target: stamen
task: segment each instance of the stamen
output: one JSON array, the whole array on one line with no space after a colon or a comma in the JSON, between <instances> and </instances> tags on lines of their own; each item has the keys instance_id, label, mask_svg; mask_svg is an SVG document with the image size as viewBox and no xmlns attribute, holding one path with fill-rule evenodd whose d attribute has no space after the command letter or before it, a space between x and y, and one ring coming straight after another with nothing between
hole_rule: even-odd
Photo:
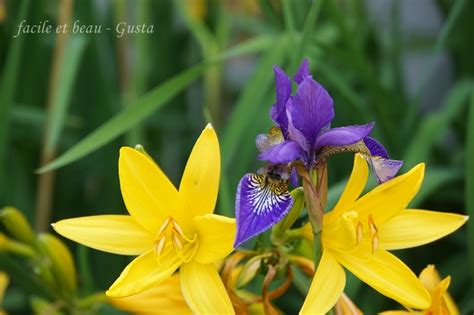
<instances>
[{"instance_id":1,"label":"stamen","mask_svg":"<svg viewBox=\"0 0 474 315\"><path fill-rule=\"evenodd\" d=\"M171 217L169 217L165 219L160 227L160 228L157 233L158 236L162 235L166 230L170 223Z\"/></svg>"},{"instance_id":2,"label":"stamen","mask_svg":"<svg viewBox=\"0 0 474 315\"><path fill-rule=\"evenodd\" d=\"M363 227L361 222L359 221L357 225L356 232L356 244L357 246L362 239L363 237Z\"/></svg>"},{"instance_id":3,"label":"stamen","mask_svg":"<svg viewBox=\"0 0 474 315\"><path fill-rule=\"evenodd\" d=\"M156 241L155 242L155 257L157 261L160 266L162 265L160 261L160 257L165 247L166 242L166 238L164 235Z\"/></svg>"},{"instance_id":4,"label":"stamen","mask_svg":"<svg viewBox=\"0 0 474 315\"><path fill-rule=\"evenodd\" d=\"M379 244L378 230L371 214L369 214L368 219L368 225L370 230L371 236L372 249L372 253L373 255L378 248Z\"/></svg>"}]
</instances>

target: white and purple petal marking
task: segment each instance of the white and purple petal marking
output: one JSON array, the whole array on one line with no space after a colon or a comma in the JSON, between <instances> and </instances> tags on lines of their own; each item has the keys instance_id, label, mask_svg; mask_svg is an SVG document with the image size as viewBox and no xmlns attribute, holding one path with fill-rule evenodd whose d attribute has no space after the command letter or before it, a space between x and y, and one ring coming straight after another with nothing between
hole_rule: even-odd
<instances>
[{"instance_id":1,"label":"white and purple petal marking","mask_svg":"<svg viewBox=\"0 0 474 315\"><path fill-rule=\"evenodd\" d=\"M286 215L293 205L293 200L288 190L287 182L273 179L266 175L246 174L239 183L237 191L236 202L237 235L234 244L235 248L251 238L263 232L281 220Z\"/></svg>"}]
</instances>

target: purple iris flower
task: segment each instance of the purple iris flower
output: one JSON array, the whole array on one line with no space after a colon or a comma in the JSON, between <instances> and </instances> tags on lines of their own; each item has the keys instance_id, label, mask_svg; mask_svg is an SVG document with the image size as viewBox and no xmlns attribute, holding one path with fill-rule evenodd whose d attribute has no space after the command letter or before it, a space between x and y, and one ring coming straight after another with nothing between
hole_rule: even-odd
<instances>
[{"instance_id":1,"label":"purple iris flower","mask_svg":"<svg viewBox=\"0 0 474 315\"><path fill-rule=\"evenodd\" d=\"M258 174L246 174L241 180L238 186L236 201L237 234L234 247L238 246L247 240L264 231L281 220L292 207L293 201L288 190L288 182L297 185L297 176L292 164L297 161L309 170L315 166L322 151L326 148L345 148L357 144L365 150L366 156L379 182L385 181L395 176L402 164L401 161L389 160L387 152L379 142L368 136L372 130L374 123L333 128L330 125L335 115L334 111L333 100L324 87L314 80L310 74L308 61L304 60L293 79L297 84L297 90L292 97L292 81L278 66L274 67L276 87L276 101L270 111L270 115L276 126L271 129L269 134L264 134L257 136L256 143L260 153L258 159L267 161L268 165Z\"/></svg>"}]
</instances>

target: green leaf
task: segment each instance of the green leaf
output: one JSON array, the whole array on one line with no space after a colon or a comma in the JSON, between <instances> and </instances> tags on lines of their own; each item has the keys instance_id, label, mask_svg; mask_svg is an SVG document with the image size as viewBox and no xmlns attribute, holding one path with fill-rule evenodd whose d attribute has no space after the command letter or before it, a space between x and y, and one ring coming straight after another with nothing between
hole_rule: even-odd
<instances>
[{"instance_id":1,"label":"green leaf","mask_svg":"<svg viewBox=\"0 0 474 315\"><path fill-rule=\"evenodd\" d=\"M198 78L201 73L211 64L240 54L257 52L268 45L269 41L265 38L257 38L238 45L228 50L221 55L213 59L190 68L175 76L157 87L136 101L131 105L126 107L118 114L103 124L56 159L36 171L39 173L44 173L62 167L79 159L108 143L142 121L151 114L163 106L174 97L182 91L191 83Z\"/></svg>"},{"instance_id":2,"label":"green leaf","mask_svg":"<svg viewBox=\"0 0 474 315\"><path fill-rule=\"evenodd\" d=\"M63 130L65 123L67 111L75 78L78 72L80 61L86 46L87 40L85 36L73 36L69 39L63 55L67 58L62 58L58 80L53 99L51 109L50 119L48 123L49 127L47 130L46 136L45 151L53 151L57 145L60 136Z\"/></svg>"},{"instance_id":3,"label":"green leaf","mask_svg":"<svg viewBox=\"0 0 474 315\"><path fill-rule=\"evenodd\" d=\"M404 169L410 168L421 161L425 162L429 160L430 153L434 147L445 133L452 122L461 112L471 88L471 81L461 81L454 86L439 110L429 115L421 121L419 127L414 134L412 139L404 155Z\"/></svg>"},{"instance_id":4,"label":"green leaf","mask_svg":"<svg viewBox=\"0 0 474 315\"><path fill-rule=\"evenodd\" d=\"M465 179L466 183L465 190L465 201L467 213L470 217L470 219L467 224L467 242L469 254L471 278L474 280L474 209L474 140L474 84L471 84L471 89L469 110L466 145L466 162Z\"/></svg>"}]
</instances>

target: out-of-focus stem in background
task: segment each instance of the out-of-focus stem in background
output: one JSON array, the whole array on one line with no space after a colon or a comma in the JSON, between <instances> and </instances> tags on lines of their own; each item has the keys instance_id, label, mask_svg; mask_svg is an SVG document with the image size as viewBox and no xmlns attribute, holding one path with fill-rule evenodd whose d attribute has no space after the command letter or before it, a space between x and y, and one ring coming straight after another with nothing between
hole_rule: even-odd
<instances>
[{"instance_id":1,"label":"out-of-focus stem in background","mask_svg":"<svg viewBox=\"0 0 474 315\"><path fill-rule=\"evenodd\" d=\"M51 66L51 73L46 108L47 106L47 116L43 144L44 142L40 160L40 165L45 165L54 159L56 155L56 144L51 142L49 138L51 134L49 131L53 117L53 104L59 89L58 89L60 70L60 66L65 55L64 54L65 48L70 38L70 29L69 31L58 33L56 37L56 42L53 54L53 58ZM54 190L55 171L40 174L38 178L38 183L36 205L36 226L39 231L45 231L49 225L52 203L52 198ZM63 24L71 25L71 21L73 8L73 0L61 0L58 10L58 24Z\"/></svg>"}]
</instances>

